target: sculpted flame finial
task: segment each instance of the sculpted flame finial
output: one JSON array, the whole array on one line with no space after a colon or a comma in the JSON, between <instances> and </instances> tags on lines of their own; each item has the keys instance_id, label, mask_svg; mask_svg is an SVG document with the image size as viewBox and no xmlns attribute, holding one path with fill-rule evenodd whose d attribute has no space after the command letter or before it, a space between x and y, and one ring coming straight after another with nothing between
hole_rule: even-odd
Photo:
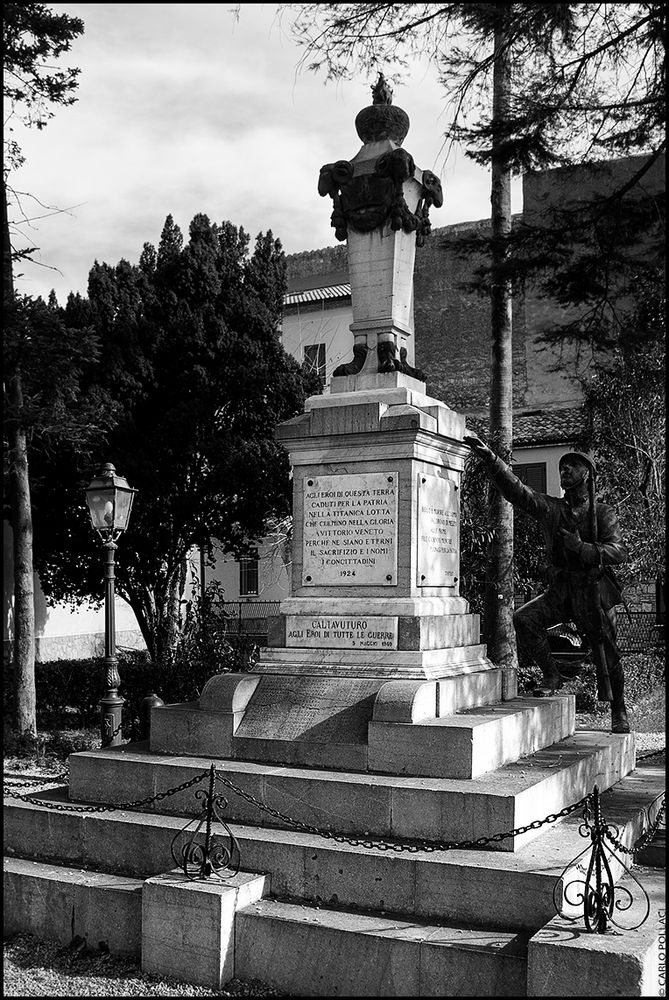
<instances>
[{"instance_id":1,"label":"sculpted flame finial","mask_svg":"<svg viewBox=\"0 0 669 1000\"><path fill-rule=\"evenodd\" d=\"M388 105L392 105L392 99L393 91L390 85L381 71L376 84L371 87L374 105L383 104Z\"/></svg>"}]
</instances>

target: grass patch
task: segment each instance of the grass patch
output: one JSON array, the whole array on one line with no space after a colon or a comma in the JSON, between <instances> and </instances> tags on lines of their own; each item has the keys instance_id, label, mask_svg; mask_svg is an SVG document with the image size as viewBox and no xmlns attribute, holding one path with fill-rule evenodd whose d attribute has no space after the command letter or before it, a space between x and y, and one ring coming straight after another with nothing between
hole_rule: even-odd
<instances>
[{"instance_id":1,"label":"grass patch","mask_svg":"<svg viewBox=\"0 0 669 1000\"><path fill-rule=\"evenodd\" d=\"M64 947L54 942L38 939L31 935L21 934L8 939L4 944L3 995L21 997L29 996L80 997L88 996L157 997L231 997L252 996L265 997L286 995L257 980L232 980L219 990L180 982L170 977L161 977L144 973L135 961L82 947L80 941Z\"/></svg>"}]
</instances>

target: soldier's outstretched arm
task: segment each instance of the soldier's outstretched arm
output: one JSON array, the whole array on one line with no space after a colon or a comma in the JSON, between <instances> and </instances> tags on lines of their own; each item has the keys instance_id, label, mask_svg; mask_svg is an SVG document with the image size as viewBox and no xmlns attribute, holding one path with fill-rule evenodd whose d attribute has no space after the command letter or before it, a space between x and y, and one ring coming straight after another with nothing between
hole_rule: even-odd
<instances>
[{"instance_id":1,"label":"soldier's outstretched arm","mask_svg":"<svg viewBox=\"0 0 669 1000\"><path fill-rule=\"evenodd\" d=\"M514 474L510 466L504 462L476 435L463 436L463 441L482 462L486 473L491 482L509 502L531 516L538 518L542 516L547 506L547 502L543 494L538 493L525 485Z\"/></svg>"}]
</instances>

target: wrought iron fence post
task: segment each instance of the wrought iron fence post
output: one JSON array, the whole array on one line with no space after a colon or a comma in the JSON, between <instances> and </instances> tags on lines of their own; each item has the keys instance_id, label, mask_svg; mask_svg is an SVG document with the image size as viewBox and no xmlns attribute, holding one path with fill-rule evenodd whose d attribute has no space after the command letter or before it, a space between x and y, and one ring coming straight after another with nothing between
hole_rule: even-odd
<instances>
[{"instance_id":1,"label":"wrought iron fence post","mask_svg":"<svg viewBox=\"0 0 669 1000\"><path fill-rule=\"evenodd\" d=\"M563 913L556 897L557 887L563 884L568 872L576 866L579 859L589 852L590 857L585 877L567 880L562 891L562 899L568 906L582 909L586 931L593 933L606 933L610 924L622 929L631 930L641 926L647 918L650 911L650 902L646 891L620 858L606 843L607 839L624 853L633 854L635 850L626 848L620 842L617 828L603 820L599 787L595 785L592 793L585 802L584 820L579 829L580 836L590 838L590 846L578 855L564 870L554 889L554 902L557 911L570 923L576 923L581 917L570 917ZM631 908L635 900L630 889L615 882L609 861L609 857L619 864L628 877L639 889L644 902L645 914L634 924L623 924L613 917L615 908L616 916ZM592 803L592 816L589 810L588 803Z\"/></svg>"},{"instance_id":2,"label":"wrought iron fence post","mask_svg":"<svg viewBox=\"0 0 669 1000\"><path fill-rule=\"evenodd\" d=\"M171 851L173 859L188 879L208 878L213 874L222 879L233 876L239 871L240 863L239 847L235 837L219 811L227 805L227 800L215 790L216 778L215 765L210 765L208 790L200 789L196 792L196 798L204 798L204 805L199 816L189 821L183 829L177 833L172 842ZM220 823L225 831L223 835L214 837L212 833L212 823L214 819ZM197 838L204 824L204 845L200 844Z\"/></svg>"},{"instance_id":3,"label":"wrought iron fence post","mask_svg":"<svg viewBox=\"0 0 669 1000\"><path fill-rule=\"evenodd\" d=\"M210 767L209 782L209 787L207 799L206 817L205 838L203 869L203 877L208 878L212 872L212 866L210 854L211 838L211 825L215 784L215 770L213 762Z\"/></svg>"},{"instance_id":4,"label":"wrought iron fence post","mask_svg":"<svg viewBox=\"0 0 669 1000\"><path fill-rule=\"evenodd\" d=\"M586 897L584 901L584 917L587 930L591 932L606 933L613 910L614 880L604 850L604 825L602 819L600 795L596 784L593 791L593 821L591 832L592 853L586 881ZM590 888L590 880L594 864L595 889ZM603 866L605 870L605 880L602 876Z\"/></svg>"}]
</instances>

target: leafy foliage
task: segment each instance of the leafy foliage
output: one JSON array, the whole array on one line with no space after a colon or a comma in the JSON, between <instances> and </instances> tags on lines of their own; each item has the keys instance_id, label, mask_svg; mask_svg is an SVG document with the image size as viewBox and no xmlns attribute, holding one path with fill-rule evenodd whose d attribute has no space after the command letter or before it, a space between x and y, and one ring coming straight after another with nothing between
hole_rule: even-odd
<instances>
[{"instance_id":1,"label":"leafy foliage","mask_svg":"<svg viewBox=\"0 0 669 1000\"><path fill-rule=\"evenodd\" d=\"M17 296L7 302L5 313L4 346L5 383L4 387L5 427L9 430L19 424L28 436L30 447L48 452L66 441L83 455L94 440L100 440L118 407L108 397L102 388L89 383L99 354L99 341L91 327L76 329L67 325L62 314L41 300ZM12 379L20 374L22 391L19 407L14 394L7 392ZM9 442L7 435L4 440L4 471L7 478L10 461ZM12 522L12 511L8 506L4 514ZM6 486L5 497L10 495Z\"/></svg>"},{"instance_id":2,"label":"leafy foliage","mask_svg":"<svg viewBox=\"0 0 669 1000\"><path fill-rule=\"evenodd\" d=\"M74 92L78 84L79 69L71 67L61 69L54 66L54 61L69 50L72 43L84 30L83 22L78 18L63 14L56 14L45 5L32 3L5 3L3 7L3 93L5 109L4 166L5 203L9 194L18 213L25 218L20 194L6 184L9 170L17 168L25 161L20 146L14 137L15 123L42 130L55 114L54 106L68 106L77 101ZM27 246L20 250L10 245L11 237L18 231L7 217L3 222L5 242L3 252L6 257L4 266L9 268L11 261L30 259L36 248Z\"/></svg>"},{"instance_id":3,"label":"leafy foliage","mask_svg":"<svg viewBox=\"0 0 669 1000\"><path fill-rule=\"evenodd\" d=\"M602 184L605 195L574 190L531 220L526 216L504 238L506 253L502 271L494 252L498 235L483 233L459 239L460 251L494 258L476 270L471 285L480 290L503 278L519 289L531 279L546 298L574 309L557 310L554 327L541 332L554 344L566 338L592 349L597 343L609 348L623 332L619 302L631 292L640 267L654 268L662 258L665 214L663 184L651 175L661 171L666 141L666 91L664 79L665 4L406 4L367 3L361 4L293 4L293 32L306 51L302 64L335 80L389 66L399 67L393 79L400 80L411 56L429 59L445 88L445 147L463 146L468 157L485 166L499 155L515 174L637 154L640 160L620 184ZM503 115L495 115L491 98L495 60L507 56L511 77ZM499 9L504 8L504 41L493 44Z\"/></svg>"},{"instance_id":4,"label":"leafy foliage","mask_svg":"<svg viewBox=\"0 0 669 1000\"><path fill-rule=\"evenodd\" d=\"M630 318L631 330L629 338L614 352L610 364L594 373L584 386L591 425L591 443L598 469L598 488L601 499L616 507L624 537L630 553L630 561L621 568L621 577L627 582L666 577L666 410L664 316L665 305L661 274L653 285L640 281L637 288L637 308Z\"/></svg>"},{"instance_id":5,"label":"leafy foliage","mask_svg":"<svg viewBox=\"0 0 669 1000\"><path fill-rule=\"evenodd\" d=\"M118 589L134 610L153 658L166 665L176 651L185 558L194 545L210 555L213 538L227 551L242 556L264 535L269 520L289 513L290 489L288 455L274 440L275 424L300 412L311 387L298 363L283 351L278 334L285 288L285 258L279 242L270 233L258 235L251 253L247 233L228 222L213 225L205 215L194 216L186 243L171 216L167 217L158 249L146 243L137 266L122 260L114 267L96 262L90 273L88 299L71 295L62 313L69 325L95 329L102 345L96 383L122 405L122 414L95 457L99 463L110 459L138 491L131 522L118 548ZM59 453L57 464L45 459L35 530L38 568L46 595L55 600L101 597L101 556L90 529L82 491L96 469L71 451Z\"/></svg>"},{"instance_id":6,"label":"leafy foliage","mask_svg":"<svg viewBox=\"0 0 669 1000\"><path fill-rule=\"evenodd\" d=\"M665 140L664 34L666 13L664 4L563 4L505 3L505 50L512 54L513 96L504 123L508 160L518 172L598 156L626 155L635 150L656 150ZM401 79L411 57L425 57L434 65L447 95L448 121L445 139L466 144L468 155L482 163L489 163L493 128L490 97L492 72L497 54L490 45L498 22L500 5L492 4L345 3L326 4L286 4L293 17L293 34L306 51L301 64L312 71L323 71L328 79L350 78L361 69L373 72L388 66L399 67L393 79Z\"/></svg>"},{"instance_id":7,"label":"leafy foliage","mask_svg":"<svg viewBox=\"0 0 669 1000\"><path fill-rule=\"evenodd\" d=\"M488 550L492 540L492 532L488 520L488 505L491 488L482 463L471 453L466 460L462 483L460 563L461 567L461 592L468 601L473 613L484 614L485 584ZM522 514L514 518L513 551L513 581L515 593L543 590L545 582L545 556L543 536L537 522ZM485 620L482 624L485 633Z\"/></svg>"}]
</instances>

